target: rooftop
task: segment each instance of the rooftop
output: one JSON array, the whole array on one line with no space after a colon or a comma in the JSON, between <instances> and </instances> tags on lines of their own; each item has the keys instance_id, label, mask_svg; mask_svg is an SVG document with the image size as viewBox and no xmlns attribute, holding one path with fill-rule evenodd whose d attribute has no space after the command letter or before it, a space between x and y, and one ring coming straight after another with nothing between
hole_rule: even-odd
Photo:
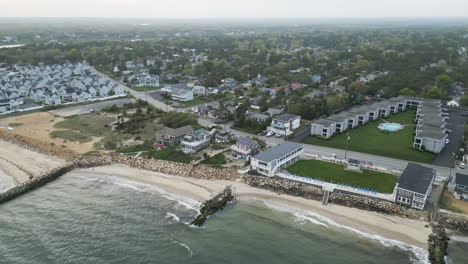
<instances>
[{"instance_id":1,"label":"rooftop","mask_svg":"<svg viewBox=\"0 0 468 264\"><path fill-rule=\"evenodd\" d=\"M273 119L280 121L287 122L291 120L293 120L297 118L300 118L300 116L291 114L283 114L281 115L276 117Z\"/></svg>"},{"instance_id":2,"label":"rooftop","mask_svg":"<svg viewBox=\"0 0 468 264\"><path fill-rule=\"evenodd\" d=\"M266 150L260 153L253 157L253 158L267 163L280 158L302 147L302 144L295 143L289 142L284 142Z\"/></svg>"},{"instance_id":3,"label":"rooftop","mask_svg":"<svg viewBox=\"0 0 468 264\"><path fill-rule=\"evenodd\" d=\"M435 170L431 168L425 167L415 163L409 163L398 180L398 187L407 190L415 192L421 194L426 194L432 183L435 176Z\"/></svg>"},{"instance_id":4,"label":"rooftop","mask_svg":"<svg viewBox=\"0 0 468 264\"><path fill-rule=\"evenodd\" d=\"M468 186L468 175L459 173L456 173L456 176L455 183L458 185Z\"/></svg>"}]
</instances>

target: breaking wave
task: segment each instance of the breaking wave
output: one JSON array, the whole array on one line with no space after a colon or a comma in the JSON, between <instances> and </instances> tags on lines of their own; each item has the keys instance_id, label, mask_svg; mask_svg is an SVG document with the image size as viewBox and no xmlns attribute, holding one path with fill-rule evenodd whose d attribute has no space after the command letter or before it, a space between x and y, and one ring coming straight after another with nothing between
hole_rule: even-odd
<instances>
[{"instance_id":1,"label":"breaking wave","mask_svg":"<svg viewBox=\"0 0 468 264\"><path fill-rule=\"evenodd\" d=\"M296 222L307 222L328 228L331 226L339 229L346 230L365 238L377 241L386 247L396 247L404 251L412 253L411 262L417 264L429 264L428 257L428 251L422 248L407 244L403 242L396 240L386 238L379 235L367 233L348 226L343 225L339 224L331 219L321 215L315 212L308 211L290 207L285 205L281 205L277 203L273 203L261 200L268 208L279 211L290 213L294 215Z\"/></svg>"}]
</instances>

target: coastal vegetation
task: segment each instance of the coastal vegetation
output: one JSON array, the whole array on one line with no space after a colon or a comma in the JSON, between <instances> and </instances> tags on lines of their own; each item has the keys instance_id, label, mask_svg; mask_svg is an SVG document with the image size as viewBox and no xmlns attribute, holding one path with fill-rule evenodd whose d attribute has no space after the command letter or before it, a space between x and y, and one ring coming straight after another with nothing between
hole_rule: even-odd
<instances>
[{"instance_id":1,"label":"coastal vegetation","mask_svg":"<svg viewBox=\"0 0 468 264\"><path fill-rule=\"evenodd\" d=\"M346 170L343 165L315 160L300 160L290 166L286 170L290 173L304 177L308 177L321 180L332 183L349 185L358 187L371 189L381 193L392 193L396 184L397 177L393 175L370 170L363 170L362 173Z\"/></svg>"},{"instance_id":2,"label":"coastal vegetation","mask_svg":"<svg viewBox=\"0 0 468 264\"><path fill-rule=\"evenodd\" d=\"M194 160L198 158L193 155L183 153L183 152L177 150L176 147L170 147L159 150L155 150L148 152L144 153L144 156L156 159L171 161L183 163L189 163Z\"/></svg>"},{"instance_id":3,"label":"coastal vegetation","mask_svg":"<svg viewBox=\"0 0 468 264\"><path fill-rule=\"evenodd\" d=\"M328 139L324 139L314 136L310 136L303 141L304 143L340 149L345 149L347 144L347 150L366 153L400 159L430 164L433 158L433 154L429 152L425 152L412 149L412 145L416 126L414 122L416 114L414 110L409 110L388 117L384 119L379 119L349 130L343 133L335 135ZM406 126L402 130L395 132L384 132L378 129L378 125L383 122L389 122L398 123ZM350 139L346 143L348 134Z\"/></svg>"},{"instance_id":4,"label":"coastal vegetation","mask_svg":"<svg viewBox=\"0 0 468 264\"><path fill-rule=\"evenodd\" d=\"M200 162L203 164L214 165L220 166L227 163L227 161L226 157L223 153L219 153L211 157L209 157L207 158Z\"/></svg>"}]
</instances>

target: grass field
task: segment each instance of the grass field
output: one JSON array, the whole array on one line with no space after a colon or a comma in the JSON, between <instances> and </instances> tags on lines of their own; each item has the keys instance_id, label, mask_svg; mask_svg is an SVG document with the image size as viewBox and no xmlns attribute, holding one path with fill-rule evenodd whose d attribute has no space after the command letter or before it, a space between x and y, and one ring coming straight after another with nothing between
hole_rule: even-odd
<instances>
[{"instance_id":1,"label":"grass field","mask_svg":"<svg viewBox=\"0 0 468 264\"><path fill-rule=\"evenodd\" d=\"M178 102L186 106L195 106L200 104L207 103L207 101L203 99L199 98L194 98L194 99L190 101L186 101L184 102L180 101Z\"/></svg>"},{"instance_id":2,"label":"grass field","mask_svg":"<svg viewBox=\"0 0 468 264\"><path fill-rule=\"evenodd\" d=\"M433 154L429 152L424 152L412 149L412 144L414 139L415 127L414 121L416 112L412 110L404 112L385 118L385 121L399 123L405 125L405 128L399 131L390 133L386 133L378 129L378 125L384 121L382 120L372 121L364 125L347 131L350 137L348 144L348 150L395 158L400 159L424 163L432 163ZM329 139L323 139L313 136L306 138L303 143L341 149L345 149L346 141L346 133L342 134L338 134Z\"/></svg>"},{"instance_id":3,"label":"grass field","mask_svg":"<svg viewBox=\"0 0 468 264\"><path fill-rule=\"evenodd\" d=\"M144 154L148 157L151 157L156 159L165 160L184 163L190 163L193 159L194 161L194 157L188 154L176 150L176 147L171 147L163 149L146 153Z\"/></svg>"},{"instance_id":4,"label":"grass field","mask_svg":"<svg viewBox=\"0 0 468 264\"><path fill-rule=\"evenodd\" d=\"M73 130L58 130L50 132L50 136L53 138L61 138L70 141L76 141L81 143L85 143L91 141L92 139L91 137L83 133Z\"/></svg>"},{"instance_id":5,"label":"grass field","mask_svg":"<svg viewBox=\"0 0 468 264\"><path fill-rule=\"evenodd\" d=\"M327 182L343 184L371 189L381 193L392 193L396 184L397 177L393 175L369 170L365 170L361 173L345 170L343 165L332 163L315 160L300 160L287 168L286 170L290 173L305 177L309 177L323 180Z\"/></svg>"}]
</instances>

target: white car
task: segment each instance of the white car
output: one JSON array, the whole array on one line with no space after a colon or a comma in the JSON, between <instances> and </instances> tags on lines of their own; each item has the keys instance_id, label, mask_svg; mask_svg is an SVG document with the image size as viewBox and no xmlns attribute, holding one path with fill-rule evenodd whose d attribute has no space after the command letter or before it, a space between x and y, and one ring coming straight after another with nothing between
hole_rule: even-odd
<instances>
[{"instance_id":1,"label":"white car","mask_svg":"<svg viewBox=\"0 0 468 264\"><path fill-rule=\"evenodd\" d=\"M460 169L465 169L465 164L464 163L460 163L459 166Z\"/></svg>"},{"instance_id":2,"label":"white car","mask_svg":"<svg viewBox=\"0 0 468 264\"><path fill-rule=\"evenodd\" d=\"M445 142L447 145L449 143L449 139L447 138Z\"/></svg>"},{"instance_id":3,"label":"white car","mask_svg":"<svg viewBox=\"0 0 468 264\"><path fill-rule=\"evenodd\" d=\"M266 135L267 137L271 137L274 133L273 131L269 131Z\"/></svg>"},{"instance_id":4,"label":"white car","mask_svg":"<svg viewBox=\"0 0 468 264\"><path fill-rule=\"evenodd\" d=\"M279 134L275 134L276 139L277 138L279 138L283 135Z\"/></svg>"}]
</instances>

